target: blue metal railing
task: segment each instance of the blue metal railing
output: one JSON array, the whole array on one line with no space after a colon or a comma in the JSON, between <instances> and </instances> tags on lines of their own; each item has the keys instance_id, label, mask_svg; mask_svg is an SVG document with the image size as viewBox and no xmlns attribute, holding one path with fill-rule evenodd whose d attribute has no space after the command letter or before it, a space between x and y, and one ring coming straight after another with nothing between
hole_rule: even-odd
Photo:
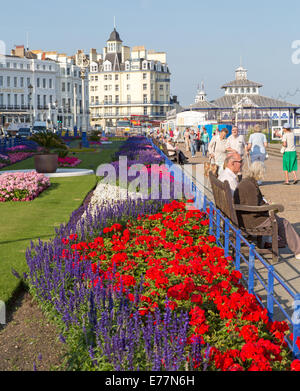
<instances>
[{"instance_id":1,"label":"blue metal railing","mask_svg":"<svg viewBox=\"0 0 300 391\"><path fill-rule=\"evenodd\" d=\"M300 293L295 294L274 270L273 265L268 264L264 258L256 251L255 245L246 240L239 230L233 226L228 218L224 217L220 211L216 207L213 202L209 202L206 195L202 193L191 178L185 174L183 170L178 165L174 165L154 143L149 138L149 141L155 150L163 156L165 163L173 172L179 170L181 174L184 185L189 187L194 197L194 204L197 209L204 211L208 214L209 220L209 234L216 236L216 244L224 249L224 254L227 258L231 252L234 252L233 260L236 270L240 271L249 293L254 295L262 307L267 309L268 316L271 322L274 320L274 305L276 304L279 310L289 324L290 330L293 334L293 338L292 343L288 337L284 339L292 352L294 357L300 359L300 351L296 343L298 337L300 337ZM293 301L293 311L291 317L283 307L281 302L276 297L274 290L275 281L281 286ZM266 302L265 304L255 290L255 282L257 278L266 293ZM265 282L259 274L255 262L259 262L263 269L268 274ZM242 271L242 264L245 264L249 275ZM247 257L244 253L243 248L248 252ZM231 240L234 236L234 242Z\"/></svg>"}]
</instances>

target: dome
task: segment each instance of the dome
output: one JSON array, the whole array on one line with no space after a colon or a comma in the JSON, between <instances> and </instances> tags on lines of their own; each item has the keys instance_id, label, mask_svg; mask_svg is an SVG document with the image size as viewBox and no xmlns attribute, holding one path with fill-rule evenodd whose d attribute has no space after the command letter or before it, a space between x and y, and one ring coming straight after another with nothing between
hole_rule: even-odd
<instances>
[{"instance_id":1,"label":"dome","mask_svg":"<svg viewBox=\"0 0 300 391\"><path fill-rule=\"evenodd\" d=\"M110 35L110 36L107 42L113 41L122 42L122 40L120 38L119 34L116 30L115 27L114 29Z\"/></svg>"}]
</instances>

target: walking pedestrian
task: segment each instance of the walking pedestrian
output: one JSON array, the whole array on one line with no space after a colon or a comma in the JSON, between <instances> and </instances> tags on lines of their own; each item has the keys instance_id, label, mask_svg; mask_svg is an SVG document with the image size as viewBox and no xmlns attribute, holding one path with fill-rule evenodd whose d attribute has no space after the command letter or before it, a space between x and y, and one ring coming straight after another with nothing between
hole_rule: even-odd
<instances>
[{"instance_id":1,"label":"walking pedestrian","mask_svg":"<svg viewBox=\"0 0 300 391\"><path fill-rule=\"evenodd\" d=\"M261 133L261 129L260 125L255 125L254 128L254 133L251 134L248 143L247 148L247 152L251 154L250 155L251 163L254 163L256 161L260 161L264 163L266 159L266 149L268 144L267 141L265 134ZM263 183L260 180L257 182L259 186Z\"/></svg>"},{"instance_id":2,"label":"walking pedestrian","mask_svg":"<svg viewBox=\"0 0 300 391\"><path fill-rule=\"evenodd\" d=\"M189 152L190 150L190 133L189 128L186 128L185 132L184 133L185 148L186 152Z\"/></svg>"},{"instance_id":3,"label":"walking pedestrian","mask_svg":"<svg viewBox=\"0 0 300 391\"><path fill-rule=\"evenodd\" d=\"M203 127L203 131L201 137L201 142L202 140L201 146L203 158L207 156L209 140L209 135L205 127Z\"/></svg>"},{"instance_id":4,"label":"walking pedestrian","mask_svg":"<svg viewBox=\"0 0 300 391\"><path fill-rule=\"evenodd\" d=\"M285 181L284 184L288 185L290 184L289 179L289 173L293 173L294 180L291 184L295 184L298 182L296 172L298 168L297 165L297 154L296 150L294 133L291 129L290 123L283 126L283 134L282 138L283 148L283 169L285 177Z\"/></svg>"},{"instance_id":5,"label":"walking pedestrian","mask_svg":"<svg viewBox=\"0 0 300 391\"><path fill-rule=\"evenodd\" d=\"M211 160L214 160L214 162L218 167L218 175L219 175L223 172L224 168L224 163L226 156L226 141L227 143L226 137L228 133L228 129L226 128L222 128L219 135L214 136L208 146L208 150L209 156Z\"/></svg>"},{"instance_id":6,"label":"walking pedestrian","mask_svg":"<svg viewBox=\"0 0 300 391\"><path fill-rule=\"evenodd\" d=\"M232 133L227 139L226 145L226 149L227 153L231 153L238 152L239 154L242 158L243 160L243 157L246 152L246 142L244 136L240 134L239 133L238 127L234 126L232 129ZM242 177L242 173L240 172L239 171L238 176L239 181L241 181Z\"/></svg>"},{"instance_id":7,"label":"walking pedestrian","mask_svg":"<svg viewBox=\"0 0 300 391\"><path fill-rule=\"evenodd\" d=\"M192 129L190 132L190 144L191 152L192 156L191 156L192 158L196 157L197 147L197 135L196 135L194 130Z\"/></svg>"},{"instance_id":8,"label":"walking pedestrian","mask_svg":"<svg viewBox=\"0 0 300 391\"><path fill-rule=\"evenodd\" d=\"M249 153L250 151L251 164L255 161L259 161L264 162L266 158L266 149L268 144L267 141L265 134L261 133L261 129L260 125L255 125L254 129L254 133L251 134L248 142L247 149Z\"/></svg>"}]
</instances>

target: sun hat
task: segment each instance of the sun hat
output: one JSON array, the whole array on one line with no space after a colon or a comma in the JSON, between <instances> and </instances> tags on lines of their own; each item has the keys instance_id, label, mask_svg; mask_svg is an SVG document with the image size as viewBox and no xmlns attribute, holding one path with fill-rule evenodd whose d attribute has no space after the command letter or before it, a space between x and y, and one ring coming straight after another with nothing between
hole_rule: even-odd
<instances>
[{"instance_id":1,"label":"sun hat","mask_svg":"<svg viewBox=\"0 0 300 391\"><path fill-rule=\"evenodd\" d=\"M286 129L291 129L291 127L289 123L285 123L287 124L284 124L283 128Z\"/></svg>"}]
</instances>

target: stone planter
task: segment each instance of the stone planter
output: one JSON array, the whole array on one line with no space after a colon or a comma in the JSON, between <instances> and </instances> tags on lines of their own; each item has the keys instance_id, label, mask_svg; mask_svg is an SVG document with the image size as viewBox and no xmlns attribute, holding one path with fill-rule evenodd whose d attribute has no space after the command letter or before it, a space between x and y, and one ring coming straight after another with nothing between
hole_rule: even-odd
<instances>
[{"instance_id":1,"label":"stone planter","mask_svg":"<svg viewBox=\"0 0 300 391\"><path fill-rule=\"evenodd\" d=\"M38 173L55 173L58 167L58 155L54 154L43 154L41 155L35 155L34 158L35 168Z\"/></svg>"}]
</instances>

